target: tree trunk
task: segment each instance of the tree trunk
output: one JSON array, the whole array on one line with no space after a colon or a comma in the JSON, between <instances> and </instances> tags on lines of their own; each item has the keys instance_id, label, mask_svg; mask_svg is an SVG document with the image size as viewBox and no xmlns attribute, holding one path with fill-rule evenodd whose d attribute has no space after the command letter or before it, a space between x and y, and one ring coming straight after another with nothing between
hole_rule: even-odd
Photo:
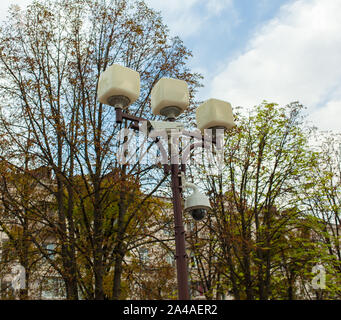
<instances>
[{"instance_id":1,"label":"tree trunk","mask_svg":"<svg viewBox=\"0 0 341 320\"><path fill-rule=\"evenodd\" d=\"M121 280L123 269L122 262L123 264L123 252L119 249L118 249L115 260L114 275L113 285L112 298L114 300L118 300L120 299L121 291Z\"/></svg>"}]
</instances>

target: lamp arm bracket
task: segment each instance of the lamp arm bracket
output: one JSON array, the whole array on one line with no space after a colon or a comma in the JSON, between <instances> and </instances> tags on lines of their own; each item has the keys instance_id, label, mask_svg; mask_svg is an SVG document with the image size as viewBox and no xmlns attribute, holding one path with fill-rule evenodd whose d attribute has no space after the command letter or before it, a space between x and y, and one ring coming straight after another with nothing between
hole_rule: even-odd
<instances>
[{"instance_id":1,"label":"lamp arm bracket","mask_svg":"<svg viewBox=\"0 0 341 320\"><path fill-rule=\"evenodd\" d=\"M185 180L185 183L183 185L184 188L188 188L193 190L195 192L199 191L198 187L194 184L192 183L186 182Z\"/></svg>"}]
</instances>

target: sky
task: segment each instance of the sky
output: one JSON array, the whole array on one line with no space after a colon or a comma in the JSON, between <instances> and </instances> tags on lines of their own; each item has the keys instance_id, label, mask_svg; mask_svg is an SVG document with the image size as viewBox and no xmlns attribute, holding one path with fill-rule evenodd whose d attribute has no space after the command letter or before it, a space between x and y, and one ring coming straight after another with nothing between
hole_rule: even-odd
<instances>
[{"instance_id":1,"label":"sky","mask_svg":"<svg viewBox=\"0 0 341 320\"><path fill-rule=\"evenodd\" d=\"M204 87L198 92L198 99L203 100L214 98L225 100L234 106L251 107L260 103L264 100L284 105L297 100L306 107L309 121L323 130L341 131L341 0L144 0L148 5L160 12L172 35L178 35L187 47L192 50L193 57L190 63L191 70L202 73ZM0 19L4 18L9 3L16 3L23 6L31 0L0 0Z\"/></svg>"}]
</instances>

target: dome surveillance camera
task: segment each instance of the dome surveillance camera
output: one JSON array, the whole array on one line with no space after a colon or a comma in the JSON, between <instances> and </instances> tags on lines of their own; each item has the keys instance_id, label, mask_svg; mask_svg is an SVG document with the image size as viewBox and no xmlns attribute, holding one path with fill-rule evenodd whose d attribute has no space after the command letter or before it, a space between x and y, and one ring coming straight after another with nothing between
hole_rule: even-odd
<instances>
[{"instance_id":1,"label":"dome surveillance camera","mask_svg":"<svg viewBox=\"0 0 341 320\"><path fill-rule=\"evenodd\" d=\"M189 212L193 218L194 220L199 221L203 219L206 215L207 211L211 208L209 201L209 199L205 194L201 193L195 185L188 183L186 183L186 187L192 188L194 190L192 194L185 200L185 212Z\"/></svg>"},{"instance_id":2,"label":"dome surveillance camera","mask_svg":"<svg viewBox=\"0 0 341 320\"><path fill-rule=\"evenodd\" d=\"M198 208L196 209L192 209L190 212L190 213L192 216L194 220L198 221L202 220L206 216L207 210L202 208Z\"/></svg>"}]
</instances>

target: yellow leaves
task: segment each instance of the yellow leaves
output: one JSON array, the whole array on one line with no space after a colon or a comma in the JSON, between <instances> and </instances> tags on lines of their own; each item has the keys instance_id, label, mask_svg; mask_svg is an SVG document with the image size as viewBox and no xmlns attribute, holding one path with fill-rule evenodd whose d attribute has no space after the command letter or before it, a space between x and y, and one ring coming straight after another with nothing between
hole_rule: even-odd
<instances>
[{"instance_id":1,"label":"yellow leaves","mask_svg":"<svg viewBox=\"0 0 341 320\"><path fill-rule=\"evenodd\" d=\"M50 18L54 15L49 11L45 10L43 12L43 18L46 19Z\"/></svg>"},{"instance_id":2,"label":"yellow leaves","mask_svg":"<svg viewBox=\"0 0 341 320\"><path fill-rule=\"evenodd\" d=\"M27 87L30 87L32 82L32 81L30 78L29 80L23 81L23 85Z\"/></svg>"},{"instance_id":3,"label":"yellow leaves","mask_svg":"<svg viewBox=\"0 0 341 320\"><path fill-rule=\"evenodd\" d=\"M35 60L34 59L30 57L26 57L24 60L24 62L30 66L32 68L33 68L35 64Z\"/></svg>"},{"instance_id":4,"label":"yellow leaves","mask_svg":"<svg viewBox=\"0 0 341 320\"><path fill-rule=\"evenodd\" d=\"M10 55L9 60L11 60L11 61L16 63L20 61L20 59L16 56L11 56Z\"/></svg>"},{"instance_id":5,"label":"yellow leaves","mask_svg":"<svg viewBox=\"0 0 341 320\"><path fill-rule=\"evenodd\" d=\"M141 25L134 23L136 22L132 20L128 20L122 25L126 27L130 30L130 31L139 35L142 35L143 33L143 27Z\"/></svg>"},{"instance_id":6,"label":"yellow leaves","mask_svg":"<svg viewBox=\"0 0 341 320\"><path fill-rule=\"evenodd\" d=\"M112 287L114 279L114 272L109 272L107 273L106 273L103 279L103 286L104 292L107 297L111 298L112 294Z\"/></svg>"},{"instance_id":7,"label":"yellow leaves","mask_svg":"<svg viewBox=\"0 0 341 320\"><path fill-rule=\"evenodd\" d=\"M140 35L144 34L143 33L143 29L139 26L136 26L133 30L135 32Z\"/></svg>"}]
</instances>

